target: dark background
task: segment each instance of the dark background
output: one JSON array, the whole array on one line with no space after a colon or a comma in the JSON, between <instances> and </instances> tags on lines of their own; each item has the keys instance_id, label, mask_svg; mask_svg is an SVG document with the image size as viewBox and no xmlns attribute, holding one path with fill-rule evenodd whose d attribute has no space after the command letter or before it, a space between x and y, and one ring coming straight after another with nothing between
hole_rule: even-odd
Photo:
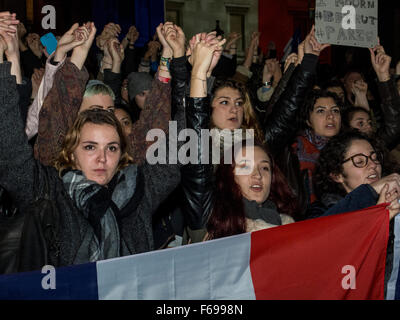
<instances>
[{"instance_id":1,"label":"dark background","mask_svg":"<svg viewBox=\"0 0 400 320\"><path fill-rule=\"evenodd\" d=\"M48 32L41 28L41 21L44 16L41 12L41 8L48 4L55 6L57 14L57 30L53 31L56 35L62 35L73 23L78 22L94 21L99 32L103 29L104 25L111 21L119 23L123 29L122 34L126 33L130 25L135 24L140 32L140 37L136 46L142 46L151 38L154 33L156 25L162 22L164 11L164 0L41 0L0 0L0 11L8 10L17 13L19 18L24 21L29 31L33 31L42 35ZM379 0L378 12L379 16L379 33L381 41L387 52L393 58L392 62L394 66L400 59L400 0ZM303 39L313 23L311 15L306 9L304 13L300 11L293 15L293 29L300 28ZM350 47L332 46L330 60L335 69L343 62L345 52ZM357 58L357 63L363 64L369 60L369 50L354 48L354 53ZM33 21L27 21L26 6L29 1L33 1L34 12ZM297 2L304 3L306 7L312 7L315 2L311 0L297 0ZM259 0L261 5L266 4L260 2L266 0ZM280 17L274 16L279 21ZM279 35L273 35L273 37L279 37Z\"/></svg>"}]
</instances>

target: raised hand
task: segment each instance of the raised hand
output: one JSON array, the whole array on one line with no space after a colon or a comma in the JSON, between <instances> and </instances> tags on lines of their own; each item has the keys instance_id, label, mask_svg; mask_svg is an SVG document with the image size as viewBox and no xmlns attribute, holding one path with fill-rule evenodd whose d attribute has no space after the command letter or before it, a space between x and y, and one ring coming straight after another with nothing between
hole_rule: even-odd
<instances>
[{"instance_id":1,"label":"raised hand","mask_svg":"<svg viewBox=\"0 0 400 320\"><path fill-rule=\"evenodd\" d=\"M379 38L378 40L378 45L373 48L369 48L370 53L371 57L371 63L375 71L380 82L384 82L389 80L390 78L390 65L392 58L385 53L384 47L379 44Z\"/></svg>"},{"instance_id":2,"label":"raised hand","mask_svg":"<svg viewBox=\"0 0 400 320\"><path fill-rule=\"evenodd\" d=\"M315 27L314 24L310 32L307 36L304 42L304 53L309 54L313 54L317 56L319 56L322 51L326 48L330 46L330 44L320 44L317 40L315 36Z\"/></svg>"},{"instance_id":3,"label":"raised hand","mask_svg":"<svg viewBox=\"0 0 400 320\"><path fill-rule=\"evenodd\" d=\"M104 28L101 34L96 39L96 44L100 50L104 50L104 46L105 46L107 41L111 38L117 38L119 35L121 31L121 27L117 24L109 22Z\"/></svg>"},{"instance_id":4,"label":"raised hand","mask_svg":"<svg viewBox=\"0 0 400 320\"><path fill-rule=\"evenodd\" d=\"M15 13L11 13L7 11L5 12L0 12L0 30L6 31L7 32L11 34L13 34L17 32L17 28L15 27L19 24L19 20L16 19L16 15Z\"/></svg>"},{"instance_id":5,"label":"raised hand","mask_svg":"<svg viewBox=\"0 0 400 320\"><path fill-rule=\"evenodd\" d=\"M99 36L106 38L106 39L118 37L121 31L121 27L117 24L109 22L104 28L101 35Z\"/></svg>"},{"instance_id":6,"label":"raised hand","mask_svg":"<svg viewBox=\"0 0 400 320\"><path fill-rule=\"evenodd\" d=\"M210 67L215 51L221 51L222 47L225 43L227 39L224 39L214 44L208 43L204 40L198 42L195 47L192 54L193 60L193 69L192 73L193 74L204 79Z\"/></svg>"},{"instance_id":7,"label":"raised hand","mask_svg":"<svg viewBox=\"0 0 400 320\"><path fill-rule=\"evenodd\" d=\"M268 81L273 77L275 73L277 68L279 68L279 65L277 60L275 59L267 59L265 62L263 73L263 78L265 78L269 79L264 81Z\"/></svg>"},{"instance_id":8,"label":"raised hand","mask_svg":"<svg viewBox=\"0 0 400 320\"><path fill-rule=\"evenodd\" d=\"M112 38L107 41L107 48L109 53L110 53L112 60L112 72L116 73L120 73L121 71L121 66L123 61L125 57L124 50L123 46L120 44L117 38Z\"/></svg>"},{"instance_id":9,"label":"raised hand","mask_svg":"<svg viewBox=\"0 0 400 320\"><path fill-rule=\"evenodd\" d=\"M251 44L253 47L253 49L256 49L259 45L259 41L261 33L256 31L255 30L252 34L251 39Z\"/></svg>"},{"instance_id":10,"label":"raised hand","mask_svg":"<svg viewBox=\"0 0 400 320\"><path fill-rule=\"evenodd\" d=\"M132 47L132 49L139 36L139 32L137 30L135 26L131 26L128 32L124 38L121 43L123 45L124 51L128 45Z\"/></svg>"},{"instance_id":11,"label":"raised hand","mask_svg":"<svg viewBox=\"0 0 400 320\"><path fill-rule=\"evenodd\" d=\"M236 45L235 47L233 47L236 43L242 36L240 33L234 32L232 32L228 35L225 47L225 50L236 49Z\"/></svg>"},{"instance_id":12,"label":"raised hand","mask_svg":"<svg viewBox=\"0 0 400 320\"><path fill-rule=\"evenodd\" d=\"M81 70L87 57L89 51L94 41L96 33L96 28L93 22L88 22L81 27L76 30L78 34L78 39L85 41L78 46L74 47L71 58L71 62L73 63Z\"/></svg>"},{"instance_id":13,"label":"raised hand","mask_svg":"<svg viewBox=\"0 0 400 320\"><path fill-rule=\"evenodd\" d=\"M359 81L355 81L352 85L352 93L356 96L367 96L368 86L368 85L365 81L361 80L357 80Z\"/></svg>"},{"instance_id":14,"label":"raised hand","mask_svg":"<svg viewBox=\"0 0 400 320\"><path fill-rule=\"evenodd\" d=\"M79 24L75 23L60 39L57 44L57 47L55 53L54 59L57 63L58 62L62 61L66 56L69 51L78 46L84 43L87 39L86 34L83 32L79 32Z\"/></svg>"},{"instance_id":15,"label":"raised hand","mask_svg":"<svg viewBox=\"0 0 400 320\"><path fill-rule=\"evenodd\" d=\"M369 111L370 109L368 100L367 96L368 90L368 85L365 81L361 80L357 80L359 81L355 81L352 85L352 92L355 96L354 105L363 107L367 110Z\"/></svg>"},{"instance_id":16,"label":"raised hand","mask_svg":"<svg viewBox=\"0 0 400 320\"><path fill-rule=\"evenodd\" d=\"M23 23L21 21L17 26L17 31L19 39L22 39L27 33L27 31Z\"/></svg>"},{"instance_id":17,"label":"raised hand","mask_svg":"<svg viewBox=\"0 0 400 320\"><path fill-rule=\"evenodd\" d=\"M129 39L130 44L134 44L137 40L138 39L140 34L136 28L135 26L131 26L128 33L129 37L128 39Z\"/></svg>"},{"instance_id":18,"label":"raised hand","mask_svg":"<svg viewBox=\"0 0 400 320\"><path fill-rule=\"evenodd\" d=\"M9 33L3 30L0 30L0 34L2 37L6 45L6 48L4 52L7 58L7 60L18 59L19 61L19 44L18 40L17 35L16 33Z\"/></svg>"},{"instance_id":19,"label":"raised hand","mask_svg":"<svg viewBox=\"0 0 400 320\"><path fill-rule=\"evenodd\" d=\"M214 51L211 63L209 68L207 72L207 77L210 77L214 68L215 68L219 61L223 51L223 47L220 47L220 48ZM207 34L206 33L205 39L206 43L212 46L219 43L221 41L222 37L220 36L216 37L216 31L214 31Z\"/></svg>"},{"instance_id":20,"label":"raised hand","mask_svg":"<svg viewBox=\"0 0 400 320\"><path fill-rule=\"evenodd\" d=\"M40 37L38 34L34 33L31 33L27 35L26 39L28 46L33 53L40 59L42 57L43 53L43 47L41 43L40 42Z\"/></svg>"},{"instance_id":21,"label":"raised hand","mask_svg":"<svg viewBox=\"0 0 400 320\"><path fill-rule=\"evenodd\" d=\"M163 23L160 23L156 30L158 37L159 40L163 48L162 56L166 58L171 58L173 55L173 50L170 46L165 38L166 35L163 29L164 25Z\"/></svg>"},{"instance_id":22,"label":"raised hand","mask_svg":"<svg viewBox=\"0 0 400 320\"><path fill-rule=\"evenodd\" d=\"M22 83L22 76L20 64L20 60L19 43L17 33L9 33L5 31L0 29L0 38L2 38L3 43L2 47L6 49L4 52L8 61L11 62L11 74L16 76L17 85Z\"/></svg>"},{"instance_id":23,"label":"raised hand","mask_svg":"<svg viewBox=\"0 0 400 320\"><path fill-rule=\"evenodd\" d=\"M166 22L163 27L163 29L165 33L165 38L167 42L172 49L174 58L178 58L184 56L185 54L185 35L183 31L180 27L175 25L170 22Z\"/></svg>"},{"instance_id":24,"label":"raised hand","mask_svg":"<svg viewBox=\"0 0 400 320\"><path fill-rule=\"evenodd\" d=\"M122 46L119 42L117 38L112 38L114 39L109 39L107 42L107 47L109 52L110 52L112 59L118 63L122 63L122 62L124 58L124 51Z\"/></svg>"},{"instance_id":25,"label":"raised hand","mask_svg":"<svg viewBox=\"0 0 400 320\"><path fill-rule=\"evenodd\" d=\"M299 63L298 53L291 53L287 58L285 61L284 70L285 73L291 64L293 63L296 67Z\"/></svg>"},{"instance_id":26,"label":"raised hand","mask_svg":"<svg viewBox=\"0 0 400 320\"><path fill-rule=\"evenodd\" d=\"M190 97L197 97L199 98L207 96L207 83L206 79L208 71L212 62L213 56L215 51L222 51L222 46L226 43L226 38L214 44L207 43L205 39L201 41L201 33L196 36L196 44L193 50L192 55L193 67L191 76Z\"/></svg>"},{"instance_id":27,"label":"raised hand","mask_svg":"<svg viewBox=\"0 0 400 320\"><path fill-rule=\"evenodd\" d=\"M145 61L146 60L150 60L155 61L158 51L159 50L161 46L160 42L152 40L148 44L148 49L144 56Z\"/></svg>"}]
</instances>

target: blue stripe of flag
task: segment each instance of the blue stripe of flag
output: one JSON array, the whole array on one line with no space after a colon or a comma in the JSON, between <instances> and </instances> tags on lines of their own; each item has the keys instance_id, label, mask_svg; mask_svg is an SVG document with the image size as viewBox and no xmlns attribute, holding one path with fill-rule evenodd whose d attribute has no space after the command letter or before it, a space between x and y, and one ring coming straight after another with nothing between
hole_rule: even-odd
<instances>
[{"instance_id":1,"label":"blue stripe of flag","mask_svg":"<svg viewBox=\"0 0 400 320\"><path fill-rule=\"evenodd\" d=\"M98 300L97 274L96 263L92 263L60 268L56 269L56 290L49 289L45 290L42 286L42 280L48 274L43 274L39 271L0 276L0 300Z\"/></svg>"}]
</instances>

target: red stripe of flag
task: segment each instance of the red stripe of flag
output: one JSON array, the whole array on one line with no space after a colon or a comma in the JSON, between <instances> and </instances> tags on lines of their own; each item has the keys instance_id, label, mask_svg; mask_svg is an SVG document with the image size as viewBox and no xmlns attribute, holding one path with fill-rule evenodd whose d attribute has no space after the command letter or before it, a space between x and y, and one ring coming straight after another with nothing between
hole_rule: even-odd
<instances>
[{"instance_id":1,"label":"red stripe of flag","mask_svg":"<svg viewBox=\"0 0 400 320\"><path fill-rule=\"evenodd\" d=\"M310 220L252 233L251 240L251 247L250 266L255 293L258 300L310 300L321 299L325 300L348 299L362 300L367 299L384 299L384 277L389 225L389 215L385 204L358 211ZM355 273L355 289L349 288L352 271L353 266Z\"/></svg>"}]
</instances>

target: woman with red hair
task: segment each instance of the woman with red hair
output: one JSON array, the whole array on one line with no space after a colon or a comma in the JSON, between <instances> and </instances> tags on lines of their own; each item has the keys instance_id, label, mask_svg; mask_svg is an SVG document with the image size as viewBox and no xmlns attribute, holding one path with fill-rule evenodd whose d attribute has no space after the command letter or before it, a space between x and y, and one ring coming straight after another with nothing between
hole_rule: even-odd
<instances>
[{"instance_id":1,"label":"woman with red hair","mask_svg":"<svg viewBox=\"0 0 400 320\"><path fill-rule=\"evenodd\" d=\"M215 175L215 188L213 194L213 207L207 223L207 240L249 232L295 222L291 216L297 209L297 201L293 196L283 175L278 167L274 165L273 158L265 145L256 143L253 145L252 141L245 140L233 147L231 164L218 165Z\"/></svg>"}]
</instances>

